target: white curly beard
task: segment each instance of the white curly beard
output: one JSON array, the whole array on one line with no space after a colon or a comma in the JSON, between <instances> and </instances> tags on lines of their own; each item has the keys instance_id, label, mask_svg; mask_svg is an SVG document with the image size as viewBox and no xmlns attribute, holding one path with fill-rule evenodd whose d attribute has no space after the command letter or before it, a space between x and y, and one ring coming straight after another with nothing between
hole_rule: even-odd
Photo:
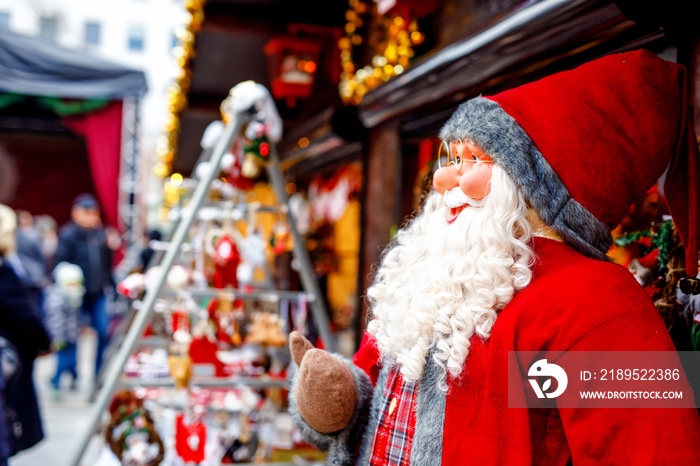
<instances>
[{"instance_id":1,"label":"white curly beard","mask_svg":"<svg viewBox=\"0 0 700 466\"><path fill-rule=\"evenodd\" d=\"M469 353L470 339L474 333L487 339L500 310L508 304L516 292L528 285L531 279L530 262L532 252L528 244L532 228L527 220L527 205L520 191L501 168L494 164L490 193L480 207L467 206L452 224L447 224L448 208L443 202L443 196L435 192L430 194L422 211L412 222L398 233L394 244L385 254L374 281L367 294L372 308L373 319L368 324L368 330L376 338L382 355L395 359L405 380L417 381L422 374L429 350L434 349L433 358L443 370L441 389L446 390L447 375L455 377L460 374Z\"/></svg>"}]
</instances>

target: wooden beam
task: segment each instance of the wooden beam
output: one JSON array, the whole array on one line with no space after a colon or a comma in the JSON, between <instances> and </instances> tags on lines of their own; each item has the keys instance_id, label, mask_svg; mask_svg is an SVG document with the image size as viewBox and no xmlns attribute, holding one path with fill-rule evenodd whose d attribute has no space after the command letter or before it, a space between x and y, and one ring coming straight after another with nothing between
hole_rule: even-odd
<instances>
[{"instance_id":1,"label":"wooden beam","mask_svg":"<svg viewBox=\"0 0 700 466\"><path fill-rule=\"evenodd\" d=\"M360 255L359 299L360 305L356 323L358 347L366 326L368 313L368 303L365 297L366 291L373 279L373 273L379 265L382 252L391 240L391 230L397 226L400 220L402 172L402 161L401 144L398 121L391 121L375 128L370 133L364 166L364 180L361 224L362 232Z\"/></svg>"}]
</instances>

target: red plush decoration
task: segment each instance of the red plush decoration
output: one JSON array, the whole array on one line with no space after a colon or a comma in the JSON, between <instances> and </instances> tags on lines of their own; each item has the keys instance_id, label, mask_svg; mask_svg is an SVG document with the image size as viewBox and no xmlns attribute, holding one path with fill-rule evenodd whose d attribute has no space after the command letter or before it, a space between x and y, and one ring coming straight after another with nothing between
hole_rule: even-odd
<instances>
[{"instance_id":1,"label":"red plush decoration","mask_svg":"<svg viewBox=\"0 0 700 466\"><path fill-rule=\"evenodd\" d=\"M180 414L176 419L175 445L177 454L185 463L201 463L205 458L206 432L206 424L199 422L192 424L185 424L184 419L184 415Z\"/></svg>"},{"instance_id":2,"label":"red plush decoration","mask_svg":"<svg viewBox=\"0 0 700 466\"><path fill-rule=\"evenodd\" d=\"M192 341L189 352L190 357L194 365L210 365L214 367L216 377L226 377L225 365L216 355L218 348L215 342L210 341L207 337L200 338L194 338ZM197 372L196 366L194 371Z\"/></svg>"},{"instance_id":3,"label":"red plush decoration","mask_svg":"<svg viewBox=\"0 0 700 466\"><path fill-rule=\"evenodd\" d=\"M650 52L642 51L608 56L564 73L560 73L488 98L498 103L524 129L575 199L611 229L620 223L631 204L651 187L671 163L664 190L669 208L687 251L687 273L693 277L697 275L700 193L699 179L700 159L687 98L686 72L684 67L660 59ZM632 118L631 115L644 115L644 118Z\"/></svg>"},{"instance_id":4,"label":"red plush decoration","mask_svg":"<svg viewBox=\"0 0 700 466\"><path fill-rule=\"evenodd\" d=\"M190 322L189 315L185 310L179 309L172 312L172 333L182 329L188 331L190 327Z\"/></svg>"},{"instance_id":5,"label":"red plush decoration","mask_svg":"<svg viewBox=\"0 0 700 466\"><path fill-rule=\"evenodd\" d=\"M215 256L213 257L215 264L215 270L213 279L215 288L223 288L230 286L234 288L238 288L237 270L240 260L240 255L237 247L234 241L229 236L222 236L217 242L215 249Z\"/></svg>"},{"instance_id":6,"label":"red plush decoration","mask_svg":"<svg viewBox=\"0 0 700 466\"><path fill-rule=\"evenodd\" d=\"M226 178L227 182L238 189L245 191L251 190L255 183L250 179L242 175L242 161L241 163L242 156L235 156L233 164L230 169L228 176ZM241 143L237 140L234 146L234 153L238 153Z\"/></svg>"},{"instance_id":7,"label":"red plush decoration","mask_svg":"<svg viewBox=\"0 0 700 466\"><path fill-rule=\"evenodd\" d=\"M353 364L366 370L373 384L376 384L379 375L380 365L380 353L376 343L376 340L367 333L366 332L363 336L360 348L353 358Z\"/></svg>"}]
</instances>

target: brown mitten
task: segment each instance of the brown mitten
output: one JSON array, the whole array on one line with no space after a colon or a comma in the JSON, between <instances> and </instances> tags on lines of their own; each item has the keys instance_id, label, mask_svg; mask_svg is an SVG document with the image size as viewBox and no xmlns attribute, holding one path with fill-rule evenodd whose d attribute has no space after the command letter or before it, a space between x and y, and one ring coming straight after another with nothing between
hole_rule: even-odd
<instances>
[{"instance_id":1,"label":"brown mitten","mask_svg":"<svg viewBox=\"0 0 700 466\"><path fill-rule=\"evenodd\" d=\"M299 367L294 390L294 396L298 410L305 422L312 428L321 433L331 433L341 430L347 426L355 411L357 403L357 390L352 372L348 365L337 357L325 351L317 349L303 336L297 332L291 332L290 337L290 347L293 358Z\"/></svg>"}]
</instances>

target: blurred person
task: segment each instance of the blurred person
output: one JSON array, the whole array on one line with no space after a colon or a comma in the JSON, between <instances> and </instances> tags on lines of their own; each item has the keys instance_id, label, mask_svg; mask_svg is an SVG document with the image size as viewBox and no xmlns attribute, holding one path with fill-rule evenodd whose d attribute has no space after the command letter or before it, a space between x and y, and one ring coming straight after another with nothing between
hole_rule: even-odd
<instances>
[{"instance_id":1,"label":"blurred person","mask_svg":"<svg viewBox=\"0 0 700 466\"><path fill-rule=\"evenodd\" d=\"M44 305L45 309L45 323L51 337L51 349L57 353L57 366L55 375L51 381L54 397L60 399L60 380L63 373L67 372L72 376L71 389L75 389L77 385L77 343L80 325L80 312L83 302L83 297L85 290L83 273L79 266L65 262L60 262L54 270L54 284L47 291Z\"/></svg>"},{"instance_id":2,"label":"blurred person","mask_svg":"<svg viewBox=\"0 0 700 466\"><path fill-rule=\"evenodd\" d=\"M81 194L74 200L71 212L72 221L62 228L59 237L56 259L57 263L66 262L78 265L82 270L85 280L84 284L85 290L82 307L82 314L97 332L98 340L95 368L95 375L99 372L102 362L103 354L108 342L108 331L110 320L106 308L105 288L114 288L114 284L111 271L112 263L112 252L108 246L106 233L101 221L99 205L96 199L91 194Z\"/></svg>"},{"instance_id":3,"label":"blurred person","mask_svg":"<svg viewBox=\"0 0 700 466\"><path fill-rule=\"evenodd\" d=\"M160 241L162 238L160 231L154 229L148 232L148 241L146 247L140 252L139 257L139 264L141 272L145 272L148 268L155 254L155 250L151 246L151 241Z\"/></svg>"},{"instance_id":4,"label":"blurred person","mask_svg":"<svg viewBox=\"0 0 700 466\"><path fill-rule=\"evenodd\" d=\"M47 274L45 258L41 246L41 236L34 224L34 219L31 213L25 210L16 210L18 225L15 233L16 239L16 256L19 262L15 267L16 271L25 286L34 307L42 314L43 289L51 283Z\"/></svg>"},{"instance_id":5,"label":"blurred person","mask_svg":"<svg viewBox=\"0 0 700 466\"><path fill-rule=\"evenodd\" d=\"M36 444L43 438L43 431L35 392L32 379L33 363L35 358L49 350L49 337L38 314L31 304L30 299L18 276L6 258L14 254L16 246L15 232L17 221L13 210L0 204L0 337L13 345L17 352L19 363L14 375L6 380L6 385L3 390L5 409L0 412L0 419L7 428L8 438L2 449L3 442L0 437L0 450L11 456Z\"/></svg>"},{"instance_id":6,"label":"blurred person","mask_svg":"<svg viewBox=\"0 0 700 466\"><path fill-rule=\"evenodd\" d=\"M35 227L41 238L41 249L45 259L46 271L53 270L56 264L55 260L57 251L58 244L57 223L50 215L38 215L34 217Z\"/></svg>"}]
</instances>

